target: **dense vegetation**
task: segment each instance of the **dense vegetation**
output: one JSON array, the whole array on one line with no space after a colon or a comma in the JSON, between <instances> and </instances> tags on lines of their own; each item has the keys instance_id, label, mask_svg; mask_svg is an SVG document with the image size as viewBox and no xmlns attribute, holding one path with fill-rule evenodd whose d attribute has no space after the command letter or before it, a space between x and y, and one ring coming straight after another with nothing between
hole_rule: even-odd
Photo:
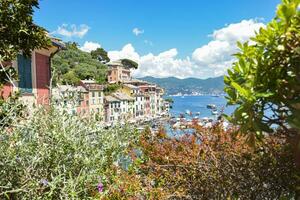
<instances>
[{"instance_id":1,"label":"dense vegetation","mask_svg":"<svg viewBox=\"0 0 300 200\"><path fill-rule=\"evenodd\" d=\"M174 103L174 100L172 98L168 97L169 98L165 98L164 100L169 103L172 104Z\"/></svg>"},{"instance_id":2,"label":"dense vegetation","mask_svg":"<svg viewBox=\"0 0 300 200\"><path fill-rule=\"evenodd\" d=\"M128 145L135 142L137 138L137 132L131 127L116 128L108 130L103 129L96 121L85 121L75 116L71 116L54 108L45 110L41 109L36 112L30 117L24 118L16 117L15 112L11 112L6 118L11 125L8 127L1 126L0 131L0 199L83 199L92 198L96 199L102 192L101 185L106 184L107 178L105 174L121 163L123 158L125 158ZM11 110L15 111L19 109L12 105Z\"/></svg>"},{"instance_id":3,"label":"dense vegetation","mask_svg":"<svg viewBox=\"0 0 300 200\"><path fill-rule=\"evenodd\" d=\"M140 79L157 84L164 88L166 91L167 95L171 95L179 93L186 94L191 94L192 92L211 93L222 93L224 88L224 80L223 76L219 76L221 77L202 79L193 78L179 79L174 77L164 78L144 77Z\"/></svg>"},{"instance_id":4,"label":"dense vegetation","mask_svg":"<svg viewBox=\"0 0 300 200\"><path fill-rule=\"evenodd\" d=\"M266 28L261 28L258 34L251 40L255 42L252 46L247 42L244 44L238 44L240 52L236 54L237 62L234 63L233 69L228 71L228 76L225 77L226 89L229 104L235 104L239 105L235 112L231 121L241 126L241 132L245 133L256 134L257 137L261 137L263 132L272 132L271 126L276 125L285 129L288 133L288 128L292 127L300 129L300 12L299 8L300 0L283 0L284 3L278 7L276 18L269 23ZM271 117L268 113L272 113Z\"/></svg>"},{"instance_id":5,"label":"dense vegetation","mask_svg":"<svg viewBox=\"0 0 300 200\"><path fill-rule=\"evenodd\" d=\"M111 93L115 92L122 87L122 84L116 83L112 84L105 85L107 86L104 88L104 94L107 95L111 94Z\"/></svg>"},{"instance_id":6,"label":"dense vegetation","mask_svg":"<svg viewBox=\"0 0 300 200\"><path fill-rule=\"evenodd\" d=\"M106 82L106 77L107 67L98 59L96 55L92 54L95 58L94 59L90 53L84 52L79 49L76 43L66 43L66 50L61 51L54 56L52 61L53 65L53 79L55 83L66 84L78 84L79 80L86 79L95 79L98 83L102 83Z\"/></svg>"},{"instance_id":7,"label":"dense vegetation","mask_svg":"<svg viewBox=\"0 0 300 200\"><path fill-rule=\"evenodd\" d=\"M235 130L230 130L224 131L219 124L210 129L206 129L199 126L193 126L196 130L195 135L188 134L175 137L170 137L162 130L154 135L148 130L141 135L138 146L133 147L130 153L133 162L127 170L115 169L115 172L109 175L110 184L104 186L107 192L108 199L224 199L297 199L297 194L299 198L299 190L300 180L296 177L300 175L300 170L296 166L294 161L293 146L288 142L286 137L280 133L267 137L264 142L259 144L256 149L246 145L247 137L234 137Z\"/></svg>"}]
</instances>

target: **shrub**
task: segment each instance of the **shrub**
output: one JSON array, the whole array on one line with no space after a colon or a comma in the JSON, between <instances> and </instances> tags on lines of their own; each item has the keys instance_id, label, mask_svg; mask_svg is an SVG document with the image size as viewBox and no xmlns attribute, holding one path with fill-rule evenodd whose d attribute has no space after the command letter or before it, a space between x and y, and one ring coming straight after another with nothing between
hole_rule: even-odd
<instances>
[{"instance_id":1,"label":"shrub","mask_svg":"<svg viewBox=\"0 0 300 200\"><path fill-rule=\"evenodd\" d=\"M261 28L257 34L252 40L252 44L246 43L244 44L238 43L238 47L240 48L240 52L235 55L237 60L233 65L232 69L228 70L228 75L224 79L226 85L225 90L228 96L228 103L238 105L230 121L240 126L241 133L256 133L257 138L261 137L263 132L270 132L274 131L270 127L275 125L285 129L285 133L290 133L286 130L291 127L297 128L300 133L300 49L300 12L299 8L300 0L283 0L281 5L278 6L276 18L271 21L265 28Z\"/></svg>"},{"instance_id":2,"label":"shrub","mask_svg":"<svg viewBox=\"0 0 300 200\"><path fill-rule=\"evenodd\" d=\"M283 134L279 133L266 137L264 141L258 143L255 149L246 145L246 137L232 137L233 130L225 131L218 125L210 129L205 129L197 126L195 135L188 134L178 138L170 138L162 131L153 136L151 132L147 131L141 136L139 146L132 149L132 156L134 163L130 170L122 173L119 171L115 180L114 184L118 185L117 189L108 191L108 196L117 199L127 199L116 196L122 192L126 196L134 199L140 197L150 199L276 199L285 198L289 199L296 198L297 188L299 181L296 177L300 175L300 171L296 167L293 159L293 155L290 145ZM135 187L128 187L128 180L135 181ZM136 152L137 147L143 152L142 156L137 156Z\"/></svg>"},{"instance_id":3,"label":"shrub","mask_svg":"<svg viewBox=\"0 0 300 200\"><path fill-rule=\"evenodd\" d=\"M107 179L104 175L115 165L119 163L129 144L136 141L137 137L137 133L132 127L126 127L122 128L118 127L108 130L104 130L94 121L83 120L77 117L60 112L53 108L45 109L40 109L27 119L19 122L13 121L9 127L0 130L0 199L80 199L97 198L100 194L105 192Z\"/></svg>"}]
</instances>

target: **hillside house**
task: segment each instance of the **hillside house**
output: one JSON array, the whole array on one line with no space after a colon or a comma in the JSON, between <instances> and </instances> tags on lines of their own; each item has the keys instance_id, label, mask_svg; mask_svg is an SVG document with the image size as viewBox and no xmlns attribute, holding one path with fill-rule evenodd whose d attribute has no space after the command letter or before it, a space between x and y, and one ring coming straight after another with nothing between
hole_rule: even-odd
<instances>
[{"instance_id":1,"label":"hillside house","mask_svg":"<svg viewBox=\"0 0 300 200\"><path fill-rule=\"evenodd\" d=\"M117 60L119 61L114 61L107 64L108 68L108 82L111 83L121 83L132 80L131 79L131 72L129 68L124 66L121 61L122 60Z\"/></svg>"}]
</instances>

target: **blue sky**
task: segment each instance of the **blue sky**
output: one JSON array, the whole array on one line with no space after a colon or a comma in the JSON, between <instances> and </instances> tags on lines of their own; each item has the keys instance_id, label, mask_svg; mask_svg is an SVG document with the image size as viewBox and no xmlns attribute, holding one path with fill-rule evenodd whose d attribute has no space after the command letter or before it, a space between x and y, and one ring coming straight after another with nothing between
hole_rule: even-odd
<instances>
[{"instance_id":1,"label":"blue sky","mask_svg":"<svg viewBox=\"0 0 300 200\"><path fill-rule=\"evenodd\" d=\"M75 41L83 46L86 41L99 44L108 51L113 51L112 57L117 58L121 56L117 51L121 51L127 45L127 51L134 51L127 54L139 60L148 58L141 58L150 54L153 55L152 61L143 65L145 61L141 61L142 67L145 66L145 70L137 73L138 76L151 75L151 62L153 66L155 58L166 51L170 53L168 58L172 57L176 61L183 61L183 67L189 62L194 62L190 65L201 65L195 58L195 51L209 44L215 40L220 40L211 35L216 31L228 27L232 24L236 24L240 23L244 20L253 20L249 27L256 23L265 24L274 17L276 7L280 0L216 0L212 1L196 0L104 0L40 0L40 9L35 11L34 18L36 23L44 27L50 32L66 41L70 40ZM219 75L220 73L206 71L203 75L199 74L202 78ZM180 75L173 74L171 72L164 72L162 77L167 76L175 76L180 77ZM194 70L202 70L208 64L203 62L201 67L194 67ZM182 78L193 76L193 72L182 76ZM132 32L135 28L137 35ZM70 32L62 32L65 30ZM165 66L161 68L169 68ZM182 66L174 66L178 68ZM181 71L177 69L178 73Z\"/></svg>"}]
</instances>

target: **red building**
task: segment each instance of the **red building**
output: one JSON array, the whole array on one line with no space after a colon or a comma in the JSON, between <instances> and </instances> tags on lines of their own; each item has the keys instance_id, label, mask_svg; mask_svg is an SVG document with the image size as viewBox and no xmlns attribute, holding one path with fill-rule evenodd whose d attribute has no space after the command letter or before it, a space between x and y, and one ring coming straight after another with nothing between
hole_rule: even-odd
<instances>
[{"instance_id":1,"label":"red building","mask_svg":"<svg viewBox=\"0 0 300 200\"><path fill-rule=\"evenodd\" d=\"M30 106L35 105L49 105L50 95L51 64L51 59L60 49L64 48L64 45L56 39L51 39L52 45L46 49L39 49L33 51L30 57L26 57L21 54L18 55L16 60L9 62L3 64L7 67L12 66L16 70L18 74L18 79L13 81L14 84L10 83L7 79L8 83L0 90L0 96L4 99L16 92L20 92L20 99L26 104Z\"/></svg>"}]
</instances>

